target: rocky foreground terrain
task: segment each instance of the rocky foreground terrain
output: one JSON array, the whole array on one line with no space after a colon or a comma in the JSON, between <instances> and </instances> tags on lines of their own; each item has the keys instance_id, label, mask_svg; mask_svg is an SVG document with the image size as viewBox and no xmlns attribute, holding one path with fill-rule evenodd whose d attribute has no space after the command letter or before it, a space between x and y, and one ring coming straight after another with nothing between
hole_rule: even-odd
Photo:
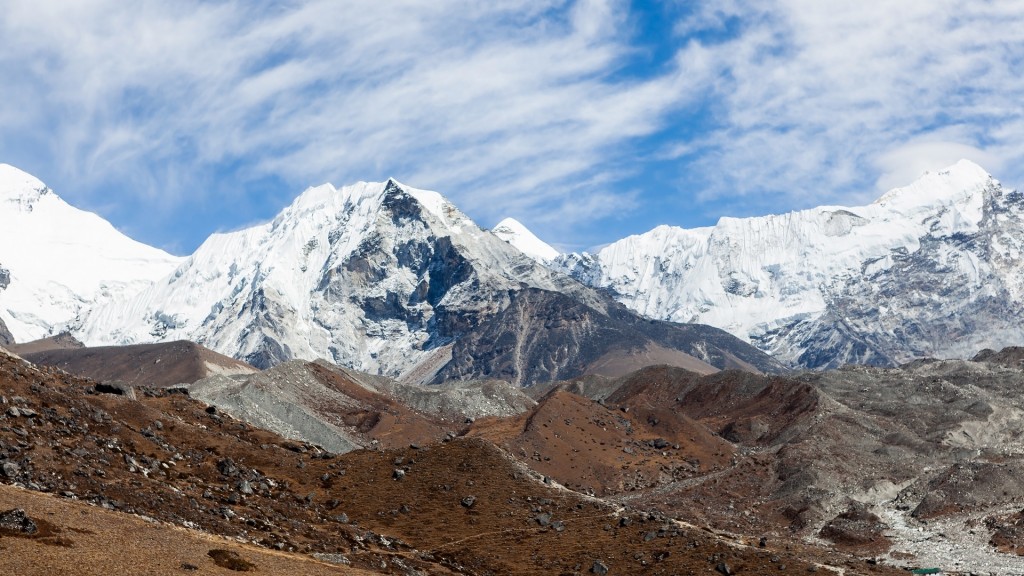
<instances>
[{"instance_id":1,"label":"rocky foreground terrain","mask_svg":"<svg viewBox=\"0 0 1024 576\"><path fill-rule=\"evenodd\" d=\"M427 434L400 447L356 450L340 454L259 429L192 398L178 388L131 388L133 394L52 368L36 367L15 357L0 354L0 504L0 565L18 574L217 573L252 570L263 573L522 574L610 574L899 573L896 569L792 538L722 532L687 513L657 511L644 503L623 504L583 494L528 466L534 459L520 458L476 433L478 423L436 439ZM692 449L703 470L726 469L730 446L725 440L703 435ZM622 411L575 395L583 417L613 418ZM640 469L661 443L653 441L648 448L635 444ZM555 461L545 444L537 444L540 462ZM664 463L676 448L662 448ZM520 420L493 417L503 425ZM125 539L114 548L106 538ZM531 420L543 429L539 415Z\"/></svg>"},{"instance_id":2,"label":"rocky foreground terrain","mask_svg":"<svg viewBox=\"0 0 1024 576\"><path fill-rule=\"evenodd\" d=\"M190 343L83 349L61 340L19 345L30 357L98 378L89 379L6 355L0 357L0 471L7 484L200 532L199 542L213 534L253 546L251 554L300 554L290 560L397 573L588 573L598 562L618 573L711 573L724 561L730 573L756 573L762 559L775 571L798 573L820 564L844 573L883 572L891 568L937 567L952 573L1010 574L1024 572L1024 417L1024 349L985 350L970 361L919 360L896 369L848 366L835 371L773 376L735 370L704 374L670 366L651 366L620 377L593 375L524 389L502 381L472 381L425 387L345 369L327 362L291 361L261 372L228 374L229 358L216 375L194 369L219 358ZM76 540L70 523L60 536L39 537Z\"/></svg>"},{"instance_id":3,"label":"rocky foreground terrain","mask_svg":"<svg viewBox=\"0 0 1024 576\"><path fill-rule=\"evenodd\" d=\"M920 361L895 369L855 367L783 377L731 371L705 375L665 366L647 368L620 378L592 376L529 390L537 403L497 403L496 414L463 421L417 411L420 418L434 422L432 441L460 436L485 439L521 464L576 493L681 518L719 532L843 551L866 562L911 568L924 566L965 573L1018 573L1024 566L1021 509L1024 505L1024 490L1016 479L1024 472L1024 407L1018 393L1024 383L1023 350L984 351L972 361ZM406 433L376 440L371 429L361 446L399 446L416 440ZM399 406L404 403L378 383L377 392ZM403 416L395 431L409 430L415 418ZM232 412L231 399L206 398ZM385 411L398 416L402 410L393 406ZM470 405L483 406L481 395ZM251 419L252 411L237 414Z\"/></svg>"},{"instance_id":4,"label":"rocky foreground terrain","mask_svg":"<svg viewBox=\"0 0 1024 576\"><path fill-rule=\"evenodd\" d=\"M1024 571L1021 522L1024 491L1019 479L1024 471L1024 412L1020 395L1024 374L1020 368L1021 349L981 353L975 361L919 361L897 369L855 367L785 378L727 372L704 377L668 367L649 368L614 382L571 383L564 386L587 392L620 411L619 423L633 439L618 450L655 447L649 438L656 430L664 440L656 455L678 454L686 462L700 462L700 469L683 473L663 463L655 473L638 471L637 476L606 490L611 501L647 506L696 519L719 530L745 534L769 534L772 538L795 536L806 542L818 542L884 563L910 567L935 566L951 572L1009 574ZM715 433L726 446L711 454L729 457L727 462L696 458L692 440L701 438L688 431L689 443L677 439L678 423L688 417ZM572 471L552 471L554 477L572 481ZM650 428L627 424L625 417L647 423ZM616 457L624 473L630 464Z\"/></svg>"}]
</instances>

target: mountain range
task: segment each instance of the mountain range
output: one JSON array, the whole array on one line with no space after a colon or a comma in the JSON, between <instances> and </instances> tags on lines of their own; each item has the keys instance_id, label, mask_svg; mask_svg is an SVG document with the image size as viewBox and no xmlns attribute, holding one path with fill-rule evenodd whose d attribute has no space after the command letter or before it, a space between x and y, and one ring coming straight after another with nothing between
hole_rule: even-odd
<instances>
[{"instance_id":1,"label":"mountain range","mask_svg":"<svg viewBox=\"0 0 1024 576\"><path fill-rule=\"evenodd\" d=\"M0 247L0 262L10 270L10 286L0 295L1 313L18 341L66 329L89 346L122 345L187 339L264 369L294 359L323 359L344 366L413 383L496 377L521 385L576 376L599 364L602 370L650 350L673 350L676 364L717 369L737 366L774 373L784 367L755 348L718 329L649 321L636 315L606 295L538 262L552 253L534 250L530 256L475 223L439 194L395 182L363 183L338 189L328 184L308 189L271 222L232 233L214 234L186 259L140 246L108 226L76 252L74 266L50 254L59 254L75 230L91 231L75 219L93 221L99 218L70 208L36 179L7 166L0 184L5 190L0 215L36 235L16 240L15 226L5 230L12 238ZM41 199L61 207L58 216L31 207ZM47 300L52 308L46 318L32 312ZM506 226L519 240L528 236L522 227ZM53 230L64 231L65 237L50 238Z\"/></svg>"},{"instance_id":2,"label":"mountain range","mask_svg":"<svg viewBox=\"0 0 1024 576\"><path fill-rule=\"evenodd\" d=\"M1024 196L1006 189L977 165L963 161L860 207L827 207L754 218L722 218L716 226L689 230L666 226L615 242L594 253L560 254L511 218L486 231L439 194L388 181L336 188L328 184L308 189L270 222L235 232L213 235L191 255L180 259L127 238L97 216L69 206L37 179L6 164L0 168L0 319L19 342L67 331L89 345L116 345L188 339L263 369L293 359L323 358L340 365L413 383L493 377L524 385L639 365L636 357L653 357L703 372L732 367L771 373L792 368L828 368L850 363L892 366L922 356L967 357L982 348L998 348L1023 340L1020 267Z\"/></svg>"},{"instance_id":3,"label":"mountain range","mask_svg":"<svg viewBox=\"0 0 1024 576\"><path fill-rule=\"evenodd\" d=\"M1007 189L977 165L962 160L948 169L925 175L907 187L891 190L870 205L857 207L830 206L755 218L722 218L715 226L688 230L666 225L610 244L594 254L569 254L558 257L553 265L589 285L606 289L618 300L644 316L676 322L699 322L725 329L792 367L817 369L852 364L892 366L920 357L968 357L978 350L1016 344L1024 340L1022 255L1024 222L1024 195Z\"/></svg>"}]
</instances>

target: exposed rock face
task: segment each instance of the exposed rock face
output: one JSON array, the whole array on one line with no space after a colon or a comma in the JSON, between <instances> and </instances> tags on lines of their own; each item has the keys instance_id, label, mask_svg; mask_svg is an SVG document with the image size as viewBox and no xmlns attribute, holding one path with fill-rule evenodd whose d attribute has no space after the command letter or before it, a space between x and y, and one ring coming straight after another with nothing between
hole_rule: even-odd
<instances>
[{"instance_id":1,"label":"exposed rock face","mask_svg":"<svg viewBox=\"0 0 1024 576\"><path fill-rule=\"evenodd\" d=\"M852 208L823 207L780 215L744 219L722 218L715 227L687 230L665 226L609 245L598 253L560 256L555 265L587 284L608 289L619 301L646 316L679 322L700 322L723 328L793 366L819 369L852 363L892 367L917 357L968 357L980 348L996 348L1024 342L1024 275L1024 195L1006 189L976 165L964 160L947 170L926 176L908 187L892 190L870 205Z\"/></svg>"},{"instance_id":2,"label":"exposed rock face","mask_svg":"<svg viewBox=\"0 0 1024 576\"><path fill-rule=\"evenodd\" d=\"M14 337L7 328L2 319L0 319L0 346L10 345L15 343Z\"/></svg>"},{"instance_id":3,"label":"exposed rock face","mask_svg":"<svg viewBox=\"0 0 1024 576\"><path fill-rule=\"evenodd\" d=\"M642 319L620 305L609 303L603 311L560 293L527 289L514 293L511 305L454 344L451 361L438 372L435 380L462 379L486 375L524 385L573 378L584 374L591 364L612 350L642 351L649 342L679 350L720 369L735 368L766 372L782 371L783 367L769 357L744 344L736 338L718 329L697 325L682 325Z\"/></svg>"},{"instance_id":4,"label":"exposed rock face","mask_svg":"<svg viewBox=\"0 0 1024 576\"><path fill-rule=\"evenodd\" d=\"M1019 305L1024 286L1019 275L1024 261L1024 194L1006 192L993 183L979 193L983 201L981 217L976 230L948 233L934 223L935 232L921 238L917 251L893 250L888 268L878 269L866 262L861 275L854 276L833 290L823 316L811 322L801 322L786 328L785 338L802 350L796 363L809 368L833 368L847 362L891 366L916 357L969 357L979 349L1024 341L1024 308ZM781 331L765 337L777 338Z\"/></svg>"},{"instance_id":5,"label":"exposed rock face","mask_svg":"<svg viewBox=\"0 0 1024 576\"><path fill-rule=\"evenodd\" d=\"M14 338L8 329L2 318L0 318L0 346L12 344L15 342ZM2 291L10 285L10 274L8 270L0 266L0 291Z\"/></svg>"}]
</instances>

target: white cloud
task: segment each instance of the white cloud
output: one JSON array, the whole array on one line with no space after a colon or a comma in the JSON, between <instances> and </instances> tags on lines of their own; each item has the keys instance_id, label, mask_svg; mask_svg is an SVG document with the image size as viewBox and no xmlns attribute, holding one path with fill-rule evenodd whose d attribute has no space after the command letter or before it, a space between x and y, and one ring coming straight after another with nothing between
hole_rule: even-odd
<instances>
[{"instance_id":1,"label":"white cloud","mask_svg":"<svg viewBox=\"0 0 1024 576\"><path fill-rule=\"evenodd\" d=\"M311 0L258 4L241 0L125 3L117 0L13 1L0 14L0 78L0 158L10 161L45 152L53 161L45 179L75 183L60 192L93 191L84 204L105 204L104 185L135 189L136 201L158 210L210 202L208 186L220 170L240 180L279 176L296 191L312 183L397 178L412 185L443 191L486 225L508 214L554 231L580 221L621 215L647 196L619 183L652 163L677 163L678 173L707 187L694 194L708 206L721 202L755 213L826 203L869 201L878 187L899 184L955 154L970 156L1008 183L1024 181L1024 114L1024 6L1017 2L960 0L828 2L817 0L682 2L674 38L643 38L624 0L436 1ZM637 43L657 43L675 57L650 69L627 69L643 57ZM689 110L700 110L701 130L680 126ZM680 136L634 148L633 143L677 129ZM219 184L219 192L239 201L247 191Z\"/></svg>"},{"instance_id":2,"label":"white cloud","mask_svg":"<svg viewBox=\"0 0 1024 576\"><path fill-rule=\"evenodd\" d=\"M1024 180L1020 103L1024 93L1024 4L1009 2L973 2L966 0L823 2L815 0L780 0L733 8L729 14L740 14L742 32L738 36L705 46L719 72L718 96L721 100L717 129L702 141L708 151L694 162L699 170L709 175L705 201L742 197L762 205L804 206L829 202L859 202L874 193L873 186L905 185L924 169L961 155L970 157L1007 180ZM705 14L703 22L712 29L720 23ZM691 22L681 30L692 32L696 24Z\"/></svg>"},{"instance_id":3,"label":"white cloud","mask_svg":"<svg viewBox=\"0 0 1024 576\"><path fill-rule=\"evenodd\" d=\"M0 72L33 87L0 104L0 109L20 109L53 124L51 151L64 174L97 184L120 178L163 202L190 202L203 190L200 179L179 178L176 190L158 176L164 171L217 170L218 163L241 164L247 176L279 175L298 188L327 179L339 184L394 175L416 186L438 189L476 207L478 216L497 218L513 206L544 214L577 191L572 181L596 176L612 147L659 129L661 115L687 99L680 69L645 79L613 79L632 49L622 32L626 3L597 0L532 2L340 2L321 0L255 7L246 1L125 4L115 0L91 0L80 2L23 2L0 15L0 35L5 38L5 55L0 57Z\"/></svg>"}]
</instances>

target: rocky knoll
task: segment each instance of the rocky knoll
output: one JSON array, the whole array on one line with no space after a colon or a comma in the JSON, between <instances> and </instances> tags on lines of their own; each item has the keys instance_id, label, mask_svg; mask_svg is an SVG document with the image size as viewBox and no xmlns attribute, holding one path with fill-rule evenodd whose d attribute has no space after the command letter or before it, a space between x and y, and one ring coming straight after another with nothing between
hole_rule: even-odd
<instances>
[{"instance_id":1,"label":"rocky knoll","mask_svg":"<svg viewBox=\"0 0 1024 576\"><path fill-rule=\"evenodd\" d=\"M341 368L325 361L312 362L292 361L246 377L215 376L201 380L188 388L192 395L252 424L274 431L284 436L314 443L339 453L376 446L397 447L413 443L430 443L452 436L469 420L483 416L511 416L527 410L535 404L520 388L504 382L460 382L437 386L425 387L400 384L388 378Z\"/></svg>"},{"instance_id":2,"label":"rocky knoll","mask_svg":"<svg viewBox=\"0 0 1024 576\"><path fill-rule=\"evenodd\" d=\"M57 342L49 349L30 343L13 347L14 351L30 362L37 364L57 367L69 372L103 382L114 381L136 386L166 387L178 384L187 384L212 375L254 374L257 369L240 361L216 353L186 340L163 343L100 347L62 346Z\"/></svg>"}]
</instances>

